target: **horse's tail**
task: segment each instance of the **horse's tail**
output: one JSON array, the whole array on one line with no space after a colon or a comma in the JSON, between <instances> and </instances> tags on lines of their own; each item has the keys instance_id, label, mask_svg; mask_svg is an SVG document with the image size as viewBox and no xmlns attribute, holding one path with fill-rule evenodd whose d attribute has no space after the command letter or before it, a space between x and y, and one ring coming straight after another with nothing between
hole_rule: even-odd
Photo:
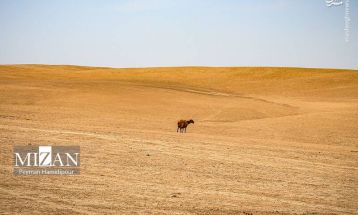
<instances>
[{"instance_id":1,"label":"horse's tail","mask_svg":"<svg viewBox=\"0 0 358 215\"><path fill-rule=\"evenodd\" d=\"M177 123L178 127L181 127L183 123L183 120L179 120Z\"/></svg>"}]
</instances>

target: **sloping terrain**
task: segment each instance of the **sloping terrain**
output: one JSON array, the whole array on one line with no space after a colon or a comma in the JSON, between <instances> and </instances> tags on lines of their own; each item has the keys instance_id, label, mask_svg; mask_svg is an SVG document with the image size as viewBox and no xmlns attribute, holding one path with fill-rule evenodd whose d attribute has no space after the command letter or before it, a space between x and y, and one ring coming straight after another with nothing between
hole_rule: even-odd
<instances>
[{"instance_id":1,"label":"sloping terrain","mask_svg":"<svg viewBox=\"0 0 358 215\"><path fill-rule=\"evenodd\" d=\"M358 71L348 70L283 68L214 68L198 67L123 69L71 66L31 65L1 65L0 73L0 213L8 214L21 213L38 214L42 213L119 214L147 213L164 214L271 214L280 213L355 214L358 209ZM28 144L37 145L79 145L81 149L81 174L74 176L12 176L12 146ZM196 123L188 127L186 134L176 133L176 122L180 119L193 119Z\"/></svg>"}]
</instances>

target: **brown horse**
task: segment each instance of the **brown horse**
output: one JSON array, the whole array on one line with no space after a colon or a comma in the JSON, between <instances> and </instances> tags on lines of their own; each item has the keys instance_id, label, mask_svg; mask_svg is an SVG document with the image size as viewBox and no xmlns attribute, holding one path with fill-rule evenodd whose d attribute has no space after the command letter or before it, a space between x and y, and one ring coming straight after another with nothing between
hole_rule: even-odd
<instances>
[{"instance_id":1,"label":"brown horse","mask_svg":"<svg viewBox=\"0 0 358 215\"><path fill-rule=\"evenodd\" d=\"M194 122L191 118L190 120L186 121L188 120L179 120L177 124L178 125L177 129L177 133L178 132L180 128L180 133L183 133L183 130L186 134L186 129L189 124L192 123L194 124Z\"/></svg>"}]
</instances>

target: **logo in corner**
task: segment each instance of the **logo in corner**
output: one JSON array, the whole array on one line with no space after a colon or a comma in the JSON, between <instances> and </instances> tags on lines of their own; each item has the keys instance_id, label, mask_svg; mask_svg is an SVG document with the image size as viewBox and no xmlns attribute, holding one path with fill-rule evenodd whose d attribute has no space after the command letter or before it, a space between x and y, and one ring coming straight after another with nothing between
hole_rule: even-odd
<instances>
[{"instance_id":1,"label":"logo in corner","mask_svg":"<svg viewBox=\"0 0 358 215\"><path fill-rule=\"evenodd\" d=\"M343 0L326 0L326 4L328 7L335 6L339 6L343 4Z\"/></svg>"},{"instance_id":2,"label":"logo in corner","mask_svg":"<svg viewBox=\"0 0 358 215\"><path fill-rule=\"evenodd\" d=\"M13 156L14 174L17 175L72 175L80 173L80 146L34 146L30 145L28 146L13 146Z\"/></svg>"}]
</instances>

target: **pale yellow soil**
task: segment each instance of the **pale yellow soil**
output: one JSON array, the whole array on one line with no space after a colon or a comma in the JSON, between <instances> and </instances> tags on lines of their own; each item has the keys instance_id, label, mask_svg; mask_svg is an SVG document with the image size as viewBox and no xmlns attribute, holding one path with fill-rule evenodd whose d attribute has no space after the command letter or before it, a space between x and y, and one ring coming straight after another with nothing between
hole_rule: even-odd
<instances>
[{"instance_id":1,"label":"pale yellow soil","mask_svg":"<svg viewBox=\"0 0 358 215\"><path fill-rule=\"evenodd\" d=\"M66 214L78 213L92 214L277 214L275 213L358 214L358 71L346 70L279 68L213 68L197 67L175 68L121 69L67 66L29 65L1 65L0 70L0 214L49 214L53 213ZM81 149L81 174L74 176L12 176L12 146L28 144L39 145L79 145ZM193 119L195 124L188 127L186 134L176 133L176 122L180 119Z\"/></svg>"}]
</instances>

